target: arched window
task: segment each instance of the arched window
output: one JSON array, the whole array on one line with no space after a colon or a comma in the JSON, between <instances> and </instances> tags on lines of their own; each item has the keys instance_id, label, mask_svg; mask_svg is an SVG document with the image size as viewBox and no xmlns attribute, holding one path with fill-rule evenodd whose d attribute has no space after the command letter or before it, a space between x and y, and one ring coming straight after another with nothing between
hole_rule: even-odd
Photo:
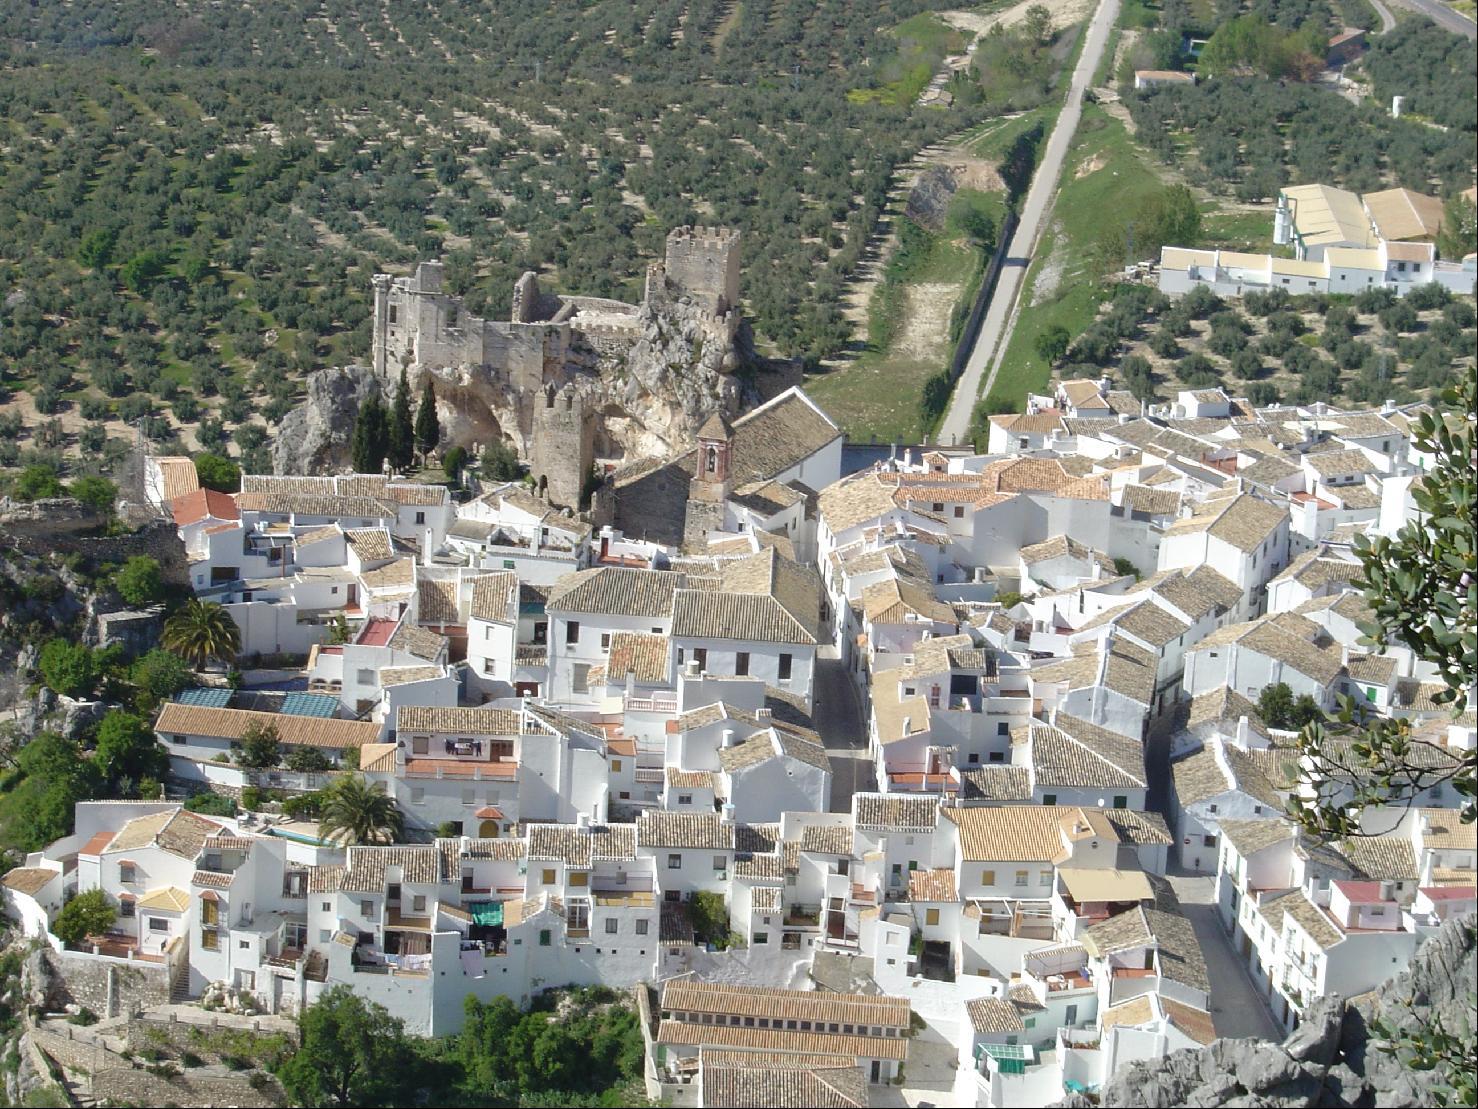
<instances>
[{"instance_id":1,"label":"arched window","mask_svg":"<svg viewBox=\"0 0 1478 1109\"><path fill-rule=\"evenodd\" d=\"M707 474L716 474L718 467L718 454L716 446L711 445L707 446L706 467Z\"/></svg>"}]
</instances>

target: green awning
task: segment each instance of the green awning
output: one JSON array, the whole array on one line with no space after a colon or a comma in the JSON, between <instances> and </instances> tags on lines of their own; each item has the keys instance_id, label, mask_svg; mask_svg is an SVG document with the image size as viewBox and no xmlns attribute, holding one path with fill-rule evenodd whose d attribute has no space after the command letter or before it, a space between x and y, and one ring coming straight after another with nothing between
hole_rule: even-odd
<instances>
[{"instance_id":1,"label":"green awning","mask_svg":"<svg viewBox=\"0 0 1478 1109\"><path fill-rule=\"evenodd\" d=\"M503 922L503 906L501 902L489 901L469 903L467 907L472 917L472 921L475 925L484 926L501 926Z\"/></svg>"}]
</instances>

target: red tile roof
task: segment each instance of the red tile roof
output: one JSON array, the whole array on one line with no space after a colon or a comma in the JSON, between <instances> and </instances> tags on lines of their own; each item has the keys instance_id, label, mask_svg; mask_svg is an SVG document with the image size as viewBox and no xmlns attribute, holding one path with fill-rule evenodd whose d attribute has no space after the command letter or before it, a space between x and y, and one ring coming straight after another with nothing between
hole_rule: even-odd
<instances>
[{"instance_id":1,"label":"red tile roof","mask_svg":"<svg viewBox=\"0 0 1478 1109\"><path fill-rule=\"evenodd\" d=\"M197 523L208 518L219 520L239 520L240 514L235 498L230 495L210 489L199 489L172 500L171 505L176 524L181 527Z\"/></svg>"}]
</instances>

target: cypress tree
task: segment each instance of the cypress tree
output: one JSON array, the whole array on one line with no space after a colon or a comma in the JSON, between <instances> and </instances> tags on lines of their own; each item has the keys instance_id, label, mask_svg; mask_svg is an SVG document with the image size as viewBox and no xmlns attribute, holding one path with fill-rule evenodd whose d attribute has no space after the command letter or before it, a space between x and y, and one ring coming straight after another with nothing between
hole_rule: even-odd
<instances>
[{"instance_id":1,"label":"cypress tree","mask_svg":"<svg viewBox=\"0 0 1478 1109\"><path fill-rule=\"evenodd\" d=\"M388 456L393 468L399 472L405 472L414 461L415 433L406 371L402 369L395 395L390 419Z\"/></svg>"},{"instance_id":2,"label":"cypress tree","mask_svg":"<svg viewBox=\"0 0 1478 1109\"><path fill-rule=\"evenodd\" d=\"M426 377L414 425L414 430L417 449L428 455L438 446L441 435L436 409L435 396L431 377L428 373Z\"/></svg>"},{"instance_id":3,"label":"cypress tree","mask_svg":"<svg viewBox=\"0 0 1478 1109\"><path fill-rule=\"evenodd\" d=\"M364 402L359 411L351 440L352 463L356 473L380 474L389 446L389 418L383 402L378 394L374 394Z\"/></svg>"}]
</instances>

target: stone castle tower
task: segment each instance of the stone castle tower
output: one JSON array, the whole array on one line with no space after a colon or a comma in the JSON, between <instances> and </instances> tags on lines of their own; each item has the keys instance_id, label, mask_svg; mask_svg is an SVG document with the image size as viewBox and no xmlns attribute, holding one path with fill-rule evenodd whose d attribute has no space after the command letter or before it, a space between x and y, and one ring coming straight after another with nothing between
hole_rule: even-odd
<instances>
[{"instance_id":1,"label":"stone castle tower","mask_svg":"<svg viewBox=\"0 0 1478 1109\"><path fill-rule=\"evenodd\" d=\"M538 492L556 506L579 511L581 493L594 465L595 418L574 388L567 386L557 391L547 384L536 399L533 411L533 426L530 441L530 470Z\"/></svg>"},{"instance_id":2,"label":"stone castle tower","mask_svg":"<svg viewBox=\"0 0 1478 1109\"><path fill-rule=\"evenodd\" d=\"M673 229L667 237L663 263L652 263L648 270L644 300L648 304L687 302L731 335L738 322L741 232L730 228L699 226L684 226Z\"/></svg>"},{"instance_id":3,"label":"stone castle tower","mask_svg":"<svg viewBox=\"0 0 1478 1109\"><path fill-rule=\"evenodd\" d=\"M697 461L694 475L690 482L684 522L684 543L702 547L709 532L723 530L728 500L732 490L732 430L720 414L715 412L704 423L697 434Z\"/></svg>"}]
</instances>

